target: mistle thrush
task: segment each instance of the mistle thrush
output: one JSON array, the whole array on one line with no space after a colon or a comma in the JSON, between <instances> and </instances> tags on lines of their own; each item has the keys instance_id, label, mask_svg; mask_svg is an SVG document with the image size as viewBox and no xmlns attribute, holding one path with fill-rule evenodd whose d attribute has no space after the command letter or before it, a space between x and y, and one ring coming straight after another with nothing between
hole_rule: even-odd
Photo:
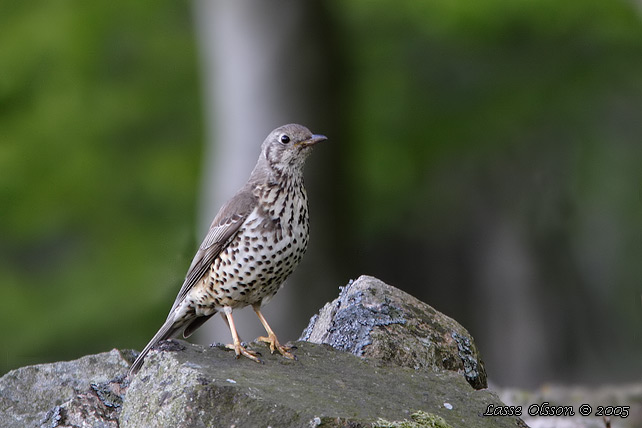
<instances>
[{"instance_id":1,"label":"mistle thrush","mask_svg":"<svg viewBox=\"0 0 642 428\"><path fill-rule=\"evenodd\" d=\"M300 261L307 247L309 230L307 197L303 181L303 166L314 144L326 140L325 136L312 134L306 127L290 123L271 132L262 144L259 158L247 182L220 210L214 219L190 266L183 284L165 322L132 364L129 375L139 370L147 353L159 342L182 333L186 338L220 310L230 329L233 341L228 347L234 350L237 357L242 355L259 362L258 355L242 346L232 318L232 310L251 305L268 334L257 339L268 343L272 352L277 350L286 358L294 358L288 347L281 345L261 312L261 307L273 297Z\"/></svg>"}]
</instances>

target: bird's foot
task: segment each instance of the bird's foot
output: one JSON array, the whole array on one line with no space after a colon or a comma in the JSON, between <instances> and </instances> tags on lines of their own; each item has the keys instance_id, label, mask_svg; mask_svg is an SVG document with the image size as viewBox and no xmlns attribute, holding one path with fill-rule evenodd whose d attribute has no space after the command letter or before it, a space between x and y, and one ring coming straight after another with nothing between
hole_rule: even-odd
<instances>
[{"instance_id":1,"label":"bird's foot","mask_svg":"<svg viewBox=\"0 0 642 428\"><path fill-rule=\"evenodd\" d=\"M238 358L242 355L258 363L263 363L263 361L259 358L260 354L256 352L248 350L242 343L238 342L238 343L229 344L225 345L225 348L234 351L236 355L236 358Z\"/></svg>"},{"instance_id":2,"label":"bird's foot","mask_svg":"<svg viewBox=\"0 0 642 428\"><path fill-rule=\"evenodd\" d=\"M296 360L296 356L290 352L294 348L291 346L281 345L277 338L275 334L271 334L267 337L263 336L257 338L256 341L263 342L269 344L270 350L272 354L277 350L283 356L289 359Z\"/></svg>"}]
</instances>

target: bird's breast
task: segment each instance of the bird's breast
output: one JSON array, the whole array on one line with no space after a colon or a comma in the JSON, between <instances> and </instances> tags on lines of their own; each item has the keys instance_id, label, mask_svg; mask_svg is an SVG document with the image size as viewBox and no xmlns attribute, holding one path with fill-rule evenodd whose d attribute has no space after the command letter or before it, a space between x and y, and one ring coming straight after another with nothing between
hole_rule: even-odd
<instances>
[{"instance_id":1,"label":"bird's breast","mask_svg":"<svg viewBox=\"0 0 642 428\"><path fill-rule=\"evenodd\" d=\"M295 189L276 187L267 189L259 196L257 206L249 215L231 242L220 254L211 266L208 284L209 296L208 303L217 306L241 307L266 301L274 295L301 260L307 248L309 228L307 200L304 188L301 186Z\"/></svg>"}]
</instances>

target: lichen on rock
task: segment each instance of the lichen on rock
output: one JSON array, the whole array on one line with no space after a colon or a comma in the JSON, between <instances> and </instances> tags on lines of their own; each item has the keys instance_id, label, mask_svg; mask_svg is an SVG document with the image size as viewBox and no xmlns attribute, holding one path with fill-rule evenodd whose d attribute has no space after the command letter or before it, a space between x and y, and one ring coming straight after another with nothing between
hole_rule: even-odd
<instances>
[{"instance_id":1,"label":"lichen on rock","mask_svg":"<svg viewBox=\"0 0 642 428\"><path fill-rule=\"evenodd\" d=\"M459 323L412 296L373 277L364 275L342 287L338 298L327 304L312 318L299 340L326 344L361 357L371 358L385 364L429 370L449 370L461 373L475 389L487 388L487 378L483 362L471 336Z\"/></svg>"}]
</instances>

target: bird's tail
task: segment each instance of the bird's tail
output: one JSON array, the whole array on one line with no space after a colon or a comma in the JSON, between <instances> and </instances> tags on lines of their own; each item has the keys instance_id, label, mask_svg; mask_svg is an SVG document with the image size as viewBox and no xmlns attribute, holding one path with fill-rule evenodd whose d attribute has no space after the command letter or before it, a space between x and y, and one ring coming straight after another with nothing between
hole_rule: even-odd
<instances>
[{"instance_id":1,"label":"bird's tail","mask_svg":"<svg viewBox=\"0 0 642 428\"><path fill-rule=\"evenodd\" d=\"M174 318L171 313L170 315L162 326L154 336L137 357L130 368L128 374L130 377L138 372L142 365L145 357L153 347L157 345L161 341L173 337L176 333L180 331L183 326L183 323L175 323Z\"/></svg>"}]
</instances>

